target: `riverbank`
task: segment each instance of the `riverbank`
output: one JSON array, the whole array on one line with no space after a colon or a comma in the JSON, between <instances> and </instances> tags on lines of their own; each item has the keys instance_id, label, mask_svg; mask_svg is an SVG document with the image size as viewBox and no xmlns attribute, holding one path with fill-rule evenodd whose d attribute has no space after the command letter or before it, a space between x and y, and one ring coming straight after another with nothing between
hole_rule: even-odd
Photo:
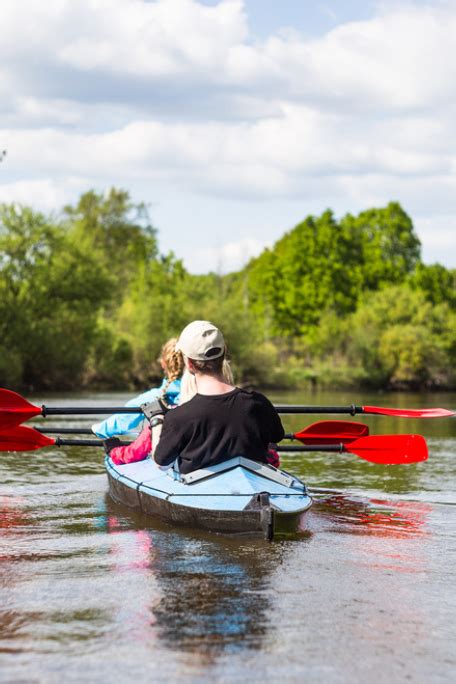
<instances>
[{"instance_id":1,"label":"riverbank","mask_svg":"<svg viewBox=\"0 0 456 684\"><path fill-rule=\"evenodd\" d=\"M261 390L267 393L298 393L302 392L317 394L322 392L329 393L350 391L354 393L392 393L401 396L411 394L421 394L433 396L440 394L445 395L456 392L456 385L440 386L435 384L420 386L409 386L403 383L394 385L380 386L373 386L368 383L362 383L348 380L344 369L335 370L333 374L329 373L324 381L320 381L312 371L291 372L291 377L286 378L287 372L280 369L270 375L269 381L263 378L261 383L243 382L235 382L240 388ZM158 375L147 378L144 383L104 383L96 382L74 386L70 390L59 387L46 387L44 391L45 395L63 395L74 394L115 393L131 395L142 392L149 387L159 386L163 380L162 376ZM36 388L32 386L5 386L10 390L31 396L43 394L43 388Z\"/></svg>"}]
</instances>

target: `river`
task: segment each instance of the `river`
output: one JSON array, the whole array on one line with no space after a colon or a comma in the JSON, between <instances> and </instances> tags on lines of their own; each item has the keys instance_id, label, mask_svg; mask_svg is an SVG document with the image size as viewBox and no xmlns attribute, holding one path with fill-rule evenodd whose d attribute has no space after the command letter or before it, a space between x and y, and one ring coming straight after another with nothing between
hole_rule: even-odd
<instances>
[{"instance_id":1,"label":"river","mask_svg":"<svg viewBox=\"0 0 456 684\"><path fill-rule=\"evenodd\" d=\"M429 461L405 466L377 466L351 455L329 454L286 455L283 466L306 480L315 502L306 516L301 536L278 542L233 538L177 528L132 513L109 500L101 448L46 448L36 452L0 454L0 584L0 681L12 683L97 682L262 682L452 682L456 676L456 419L412 420L378 417L365 419L373 434L418 433L427 437L430 455ZM429 395L338 393L268 393L276 403L339 404L456 408L456 394ZM128 395L106 394L34 397L34 403L52 405L122 404ZM89 426L90 419L47 418L47 426ZM296 430L322 417L284 417L285 428Z\"/></svg>"}]
</instances>

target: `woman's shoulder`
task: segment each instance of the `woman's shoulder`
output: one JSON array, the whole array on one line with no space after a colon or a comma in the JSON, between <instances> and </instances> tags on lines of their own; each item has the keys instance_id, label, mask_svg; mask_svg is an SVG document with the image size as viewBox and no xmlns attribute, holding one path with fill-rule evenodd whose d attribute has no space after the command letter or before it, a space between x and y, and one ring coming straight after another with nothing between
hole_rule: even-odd
<instances>
[{"instance_id":1,"label":"woman's shoulder","mask_svg":"<svg viewBox=\"0 0 456 684\"><path fill-rule=\"evenodd\" d=\"M238 388L239 390L239 396L247 401L256 402L264 404L266 403L269 404L271 403L269 399L263 394L257 390L251 389Z\"/></svg>"}]
</instances>

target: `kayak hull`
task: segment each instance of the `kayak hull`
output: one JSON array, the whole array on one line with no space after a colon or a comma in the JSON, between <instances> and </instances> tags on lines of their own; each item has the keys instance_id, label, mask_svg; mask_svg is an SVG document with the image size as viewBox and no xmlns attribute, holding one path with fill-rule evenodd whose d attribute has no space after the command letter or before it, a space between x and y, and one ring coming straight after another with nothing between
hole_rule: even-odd
<instances>
[{"instance_id":1,"label":"kayak hull","mask_svg":"<svg viewBox=\"0 0 456 684\"><path fill-rule=\"evenodd\" d=\"M161 471L149 458L139 463L117 466L107 457L105 462L111 498L118 503L152 517L158 517L173 524L221 533L259 536L269 539L297 533L302 527L302 517L312 504L304 484L297 478L267 465L259 464L242 457L237 458L205 470L182 476L173 471Z\"/></svg>"}]
</instances>

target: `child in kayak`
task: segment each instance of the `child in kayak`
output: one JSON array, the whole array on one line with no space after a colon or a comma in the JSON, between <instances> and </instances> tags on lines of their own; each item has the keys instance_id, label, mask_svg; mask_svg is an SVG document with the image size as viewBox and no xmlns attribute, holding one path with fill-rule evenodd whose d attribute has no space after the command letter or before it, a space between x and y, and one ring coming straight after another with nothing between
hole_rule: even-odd
<instances>
[{"instance_id":1,"label":"child in kayak","mask_svg":"<svg viewBox=\"0 0 456 684\"><path fill-rule=\"evenodd\" d=\"M160 363L164 374L164 378L160 386L151 389L127 401L126 406L138 406L159 399L163 401L165 405L171 407L178 404L181 392L181 379L184 368L182 353L176 351L176 338L171 338L162 347L160 355ZM144 419L143 413L133 414L129 413L113 415L99 423L92 425L92 430L97 436L105 439L134 431L138 428Z\"/></svg>"},{"instance_id":2,"label":"child in kayak","mask_svg":"<svg viewBox=\"0 0 456 684\"><path fill-rule=\"evenodd\" d=\"M168 467L177 459L180 473L187 473L243 455L260 462L270 463L269 444L278 442L284 438L284 430L278 414L272 404L263 394L238 388L226 380L223 371L226 364L226 348L222 332L208 321L194 321L185 328L179 337L176 348L182 352L186 368L195 380L196 394L187 402L166 413L160 440L154 454L154 460L160 467Z\"/></svg>"}]
</instances>

